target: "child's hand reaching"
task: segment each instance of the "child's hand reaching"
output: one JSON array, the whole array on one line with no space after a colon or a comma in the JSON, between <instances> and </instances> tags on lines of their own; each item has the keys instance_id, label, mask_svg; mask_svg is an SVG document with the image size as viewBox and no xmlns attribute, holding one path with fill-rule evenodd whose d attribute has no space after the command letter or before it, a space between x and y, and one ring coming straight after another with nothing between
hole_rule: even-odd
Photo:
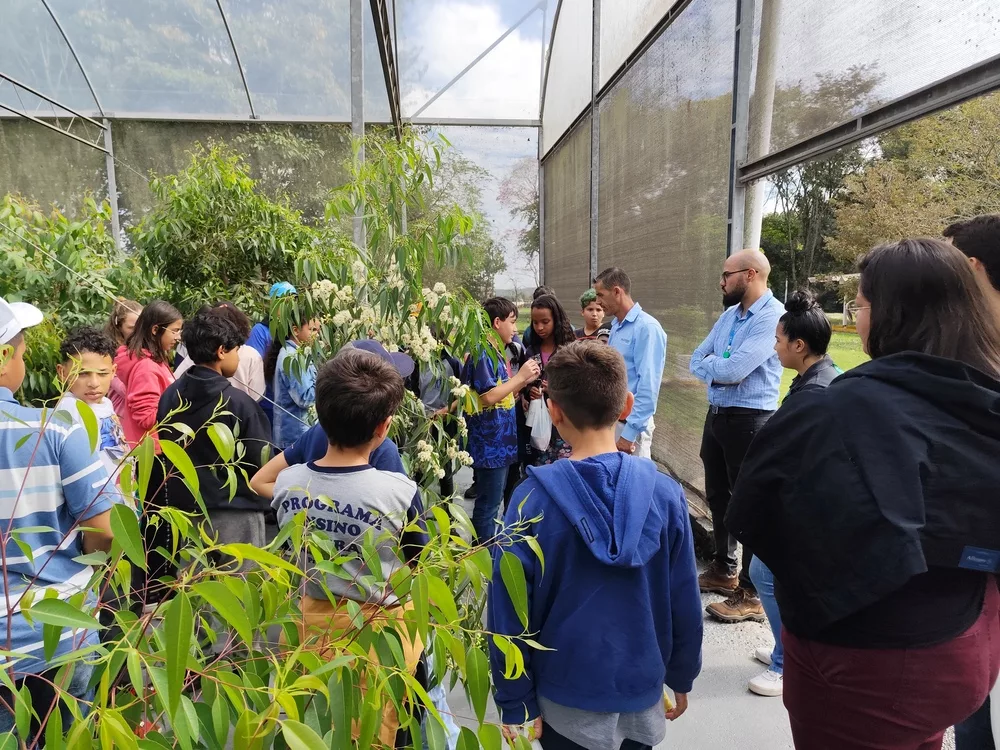
<instances>
[{"instance_id":1,"label":"child's hand reaching","mask_svg":"<svg viewBox=\"0 0 1000 750\"><path fill-rule=\"evenodd\" d=\"M516 377L520 379L522 383L526 384L537 379L541 372L540 366L537 361L533 359L529 359L519 370Z\"/></svg>"},{"instance_id":2,"label":"child's hand reaching","mask_svg":"<svg viewBox=\"0 0 1000 750\"><path fill-rule=\"evenodd\" d=\"M522 730L527 730L525 733L529 740L536 740L542 738L543 725L543 721L541 717L537 717L532 723L523 725L510 725L504 724L502 727L502 733L505 739L513 743L518 736L522 734Z\"/></svg>"}]
</instances>

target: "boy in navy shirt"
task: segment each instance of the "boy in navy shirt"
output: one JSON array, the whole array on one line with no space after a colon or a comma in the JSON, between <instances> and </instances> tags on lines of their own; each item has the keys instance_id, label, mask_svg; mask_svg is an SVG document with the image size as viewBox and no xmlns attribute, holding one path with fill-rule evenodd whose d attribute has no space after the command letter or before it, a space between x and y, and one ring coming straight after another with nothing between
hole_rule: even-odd
<instances>
[{"instance_id":1,"label":"boy in navy shirt","mask_svg":"<svg viewBox=\"0 0 1000 750\"><path fill-rule=\"evenodd\" d=\"M512 737L520 724L532 723L544 746L599 748L653 747L664 739L667 719L677 719L687 708L687 695L701 667L702 616L691 529L684 495L678 483L658 471L653 463L616 450L615 424L629 413L633 402L622 357L615 349L595 341L577 341L561 348L547 363L548 403L554 425L573 447L572 458L528 469L528 477L516 490L506 516L505 545L495 553L493 582L489 594L488 627L492 632L511 637L523 653L525 673L517 679L505 678L505 656L491 641L491 667L505 735ZM504 551L514 553L523 568L527 585L527 628L521 623L506 589L500 567ZM665 711L663 696L664 685L675 691L677 705ZM547 650L531 649L517 639L528 633ZM528 541L531 536L544 557L544 569ZM528 525L520 519L541 518Z\"/></svg>"},{"instance_id":2,"label":"boy in navy shirt","mask_svg":"<svg viewBox=\"0 0 1000 750\"><path fill-rule=\"evenodd\" d=\"M263 497L272 499L275 483L279 474L289 467L314 461L326 455L329 445L328 437L320 422L311 427L290 446L273 458L255 474L250 483L254 491ZM365 339L347 343L338 353L356 349L371 352L391 364L404 380L414 372L415 362L403 353L389 353L377 340ZM372 452L369 459L370 465L377 469L406 475L397 446L391 439L385 438Z\"/></svg>"},{"instance_id":3,"label":"boy in navy shirt","mask_svg":"<svg viewBox=\"0 0 1000 750\"><path fill-rule=\"evenodd\" d=\"M496 518L504 493L509 467L518 462L518 434L515 407L515 394L539 377L540 369L537 362L529 359L512 377L510 365L505 356L505 349L516 335L517 309L512 301L494 296L483 304L498 340L493 342L493 350L474 353L466 360L462 379L477 395L477 410L467 416L468 432L468 451L473 459L474 478L477 491L472 521L479 543L485 544L496 535Z\"/></svg>"}]
</instances>

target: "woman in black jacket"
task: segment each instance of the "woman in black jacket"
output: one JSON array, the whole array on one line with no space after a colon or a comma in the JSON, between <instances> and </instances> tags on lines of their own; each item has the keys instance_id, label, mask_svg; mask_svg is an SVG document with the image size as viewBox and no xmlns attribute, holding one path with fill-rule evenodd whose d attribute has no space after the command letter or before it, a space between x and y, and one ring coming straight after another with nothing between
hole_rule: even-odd
<instances>
[{"instance_id":1,"label":"woman in black jacket","mask_svg":"<svg viewBox=\"0 0 1000 750\"><path fill-rule=\"evenodd\" d=\"M1000 381L1000 332L963 254L941 241L921 239L877 247L861 261L860 289L856 300L858 333L871 360L840 377L826 389L803 392L783 407L758 434L743 464L726 520L727 527L773 570L784 631L784 698L797 748L851 750L940 749L945 729L971 714L983 702L1000 669L1000 600L994 575L1000 568Z\"/></svg>"},{"instance_id":2,"label":"woman in black jacket","mask_svg":"<svg viewBox=\"0 0 1000 750\"><path fill-rule=\"evenodd\" d=\"M779 320L775 333L775 350L783 367L797 372L783 403L787 405L796 394L827 387L842 372L827 353L832 334L832 327L821 306L808 291L795 291L786 303L786 311ZM755 657L769 668L749 682L748 687L754 693L767 697L781 697L783 690L783 655L780 614L774 593L775 581L773 574L756 554L751 561L749 573L759 596L775 641L774 649L758 648Z\"/></svg>"}]
</instances>

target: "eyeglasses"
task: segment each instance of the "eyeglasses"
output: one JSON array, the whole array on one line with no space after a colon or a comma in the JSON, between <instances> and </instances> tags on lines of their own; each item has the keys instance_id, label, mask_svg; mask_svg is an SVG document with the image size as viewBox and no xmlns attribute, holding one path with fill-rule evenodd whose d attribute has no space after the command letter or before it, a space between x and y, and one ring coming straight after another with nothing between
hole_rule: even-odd
<instances>
[{"instance_id":1,"label":"eyeglasses","mask_svg":"<svg viewBox=\"0 0 1000 750\"><path fill-rule=\"evenodd\" d=\"M747 272L754 269L744 268L746 269L742 269L734 271L724 271L721 275L721 279L724 283L728 282L729 277L736 274Z\"/></svg>"},{"instance_id":2,"label":"eyeglasses","mask_svg":"<svg viewBox=\"0 0 1000 750\"><path fill-rule=\"evenodd\" d=\"M859 305L856 301L848 302L847 311L849 315L853 318L857 316L858 312L862 310L870 310L870 305L865 306Z\"/></svg>"}]
</instances>

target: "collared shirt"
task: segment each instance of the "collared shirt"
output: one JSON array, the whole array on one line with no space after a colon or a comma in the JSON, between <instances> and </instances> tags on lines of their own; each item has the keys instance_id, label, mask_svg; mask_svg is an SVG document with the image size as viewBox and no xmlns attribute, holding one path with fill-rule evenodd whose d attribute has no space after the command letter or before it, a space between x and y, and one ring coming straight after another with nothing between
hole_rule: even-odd
<instances>
[{"instance_id":1,"label":"collared shirt","mask_svg":"<svg viewBox=\"0 0 1000 750\"><path fill-rule=\"evenodd\" d=\"M468 425L468 452L473 457L473 468L502 468L515 464L518 459L518 438L515 394L512 393L492 406L483 406L480 402L476 411L467 412L466 417ZM470 356L464 365L462 379L480 397L511 378L507 362L502 359L498 361L488 354L483 353L476 356Z\"/></svg>"},{"instance_id":2,"label":"collared shirt","mask_svg":"<svg viewBox=\"0 0 1000 750\"><path fill-rule=\"evenodd\" d=\"M615 319L612 325L608 344L618 350L625 360L629 390L635 397L634 405L621 434L622 438L634 443L642 432L646 432L656 409L665 361L667 345L667 336L660 324L654 317L643 311L640 304L635 303L623 320Z\"/></svg>"},{"instance_id":3,"label":"collared shirt","mask_svg":"<svg viewBox=\"0 0 1000 750\"><path fill-rule=\"evenodd\" d=\"M91 448L87 431L64 413L20 406L9 389L0 388L0 515L13 533L6 540L6 573L0 585L0 602L8 602L14 611L11 623L11 643L7 646L7 607L0 618L1 648L24 656L14 665L15 679L25 674L37 674L47 670L41 622L30 626L20 611L18 600L30 583L37 603L49 589L63 600L85 590L94 573L92 566L76 561L83 553L80 525L88 519L108 511L118 496L99 456ZM54 654L58 656L98 642L97 632L64 627ZM16 541L31 548L30 556Z\"/></svg>"},{"instance_id":4,"label":"collared shirt","mask_svg":"<svg viewBox=\"0 0 1000 750\"><path fill-rule=\"evenodd\" d=\"M717 407L736 407L772 410L777 409L782 368L774 348L776 326L785 309L769 290L744 313L738 304L727 309L720 317L707 337L691 356L690 372L708 385L708 399L710 404Z\"/></svg>"}]
</instances>

